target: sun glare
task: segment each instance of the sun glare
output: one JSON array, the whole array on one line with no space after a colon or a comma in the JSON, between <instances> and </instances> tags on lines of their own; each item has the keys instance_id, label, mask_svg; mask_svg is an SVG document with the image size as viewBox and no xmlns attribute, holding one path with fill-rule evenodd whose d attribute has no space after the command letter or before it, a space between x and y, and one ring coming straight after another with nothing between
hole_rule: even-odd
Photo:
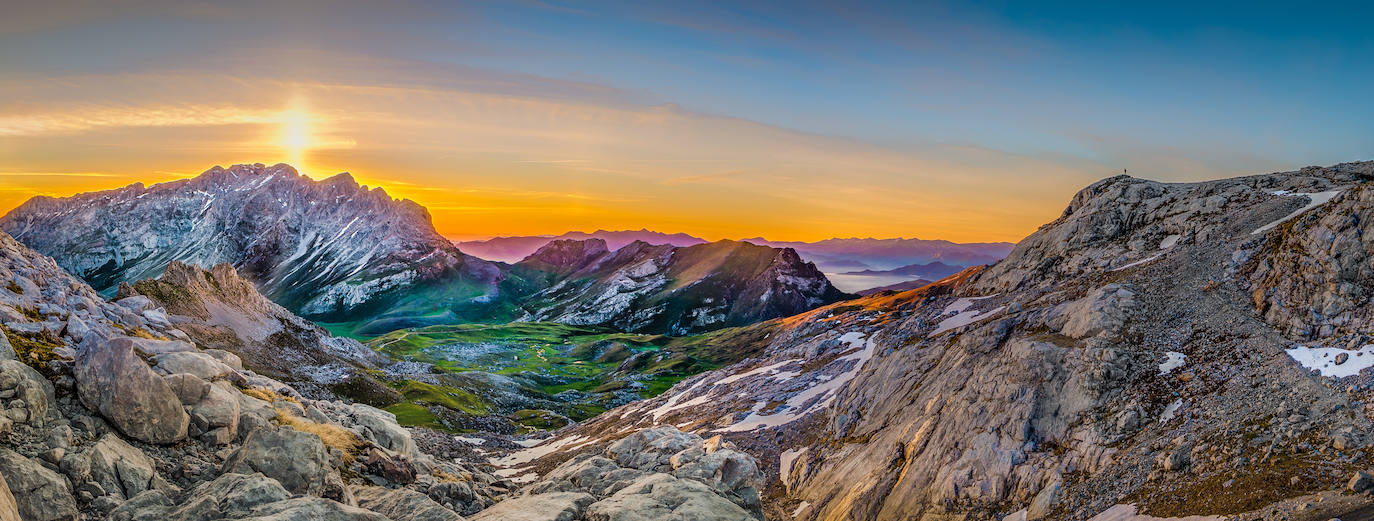
<instances>
[{"instance_id":1,"label":"sun glare","mask_svg":"<svg viewBox=\"0 0 1374 521\"><path fill-rule=\"evenodd\" d=\"M304 157L313 142L310 125L311 121L310 112L299 103L293 103L291 107L281 114L281 136L279 144L286 153L288 163L300 170L304 170Z\"/></svg>"}]
</instances>

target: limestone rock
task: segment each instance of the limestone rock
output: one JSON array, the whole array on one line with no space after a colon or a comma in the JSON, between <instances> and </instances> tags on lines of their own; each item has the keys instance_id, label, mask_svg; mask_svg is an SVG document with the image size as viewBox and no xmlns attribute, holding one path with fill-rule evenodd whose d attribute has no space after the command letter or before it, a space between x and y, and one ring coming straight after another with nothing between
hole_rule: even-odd
<instances>
[{"instance_id":1,"label":"limestone rock","mask_svg":"<svg viewBox=\"0 0 1374 521\"><path fill-rule=\"evenodd\" d=\"M408 489L388 489L380 487L363 487L353 491L358 506L384 515L393 521L463 521L463 517L437 503L424 494Z\"/></svg>"},{"instance_id":2,"label":"limestone rock","mask_svg":"<svg viewBox=\"0 0 1374 521\"><path fill-rule=\"evenodd\" d=\"M471 521L574 521L580 519L584 510L595 500L590 494L574 492L554 492L556 493L524 495L502 501L468 518Z\"/></svg>"},{"instance_id":3,"label":"limestone rock","mask_svg":"<svg viewBox=\"0 0 1374 521\"><path fill-rule=\"evenodd\" d=\"M318 436L286 427L276 428L261 428L248 435L241 446L224 463L221 471L245 474L259 472L278 481L289 491L296 494L319 495L324 491L327 473L332 471L328 464L327 452L323 443Z\"/></svg>"},{"instance_id":4,"label":"limestone rock","mask_svg":"<svg viewBox=\"0 0 1374 521\"><path fill-rule=\"evenodd\" d=\"M121 500L130 498L150 488L155 472L152 464L140 450L128 444L114 434L106 434L90 449L90 479L101 485L106 492L114 495Z\"/></svg>"},{"instance_id":5,"label":"limestone rock","mask_svg":"<svg viewBox=\"0 0 1374 521\"><path fill-rule=\"evenodd\" d=\"M189 418L182 408L180 399L161 377L151 370L134 352L135 341L127 336L111 339L90 339L82 343L76 361L74 373L80 399L87 408L97 412L127 436L146 442L164 444L176 442L186 437Z\"/></svg>"},{"instance_id":6,"label":"limestone rock","mask_svg":"<svg viewBox=\"0 0 1374 521\"><path fill-rule=\"evenodd\" d=\"M46 468L39 463L8 449L0 448L0 476L3 476L15 500L20 517L26 521L67 521L77 519L77 508L66 481L62 476Z\"/></svg>"}]
</instances>

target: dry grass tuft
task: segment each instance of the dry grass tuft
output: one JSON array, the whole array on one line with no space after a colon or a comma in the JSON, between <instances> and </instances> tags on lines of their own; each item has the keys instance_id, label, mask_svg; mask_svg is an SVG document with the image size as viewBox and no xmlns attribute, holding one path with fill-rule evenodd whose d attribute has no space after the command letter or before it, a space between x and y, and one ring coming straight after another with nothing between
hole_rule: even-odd
<instances>
[{"instance_id":1,"label":"dry grass tuft","mask_svg":"<svg viewBox=\"0 0 1374 521\"><path fill-rule=\"evenodd\" d=\"M433 468L432 475L441 482L461 482L462 480L456 476L438 468Z\"/></svg>"},{"instance_id":2,"label":"dry grass tuft","mask_svg":"<svg viewBox=\"0 0 1374 521\"><path fill-rule=\"evenodd\" d=\"M340 450L343 454L344 464L352 464L368 445L354 433L337 425L317 423L308 419L297 416L290 411L283 408L275 408L278 424L289 426L298 431L314 434L320 438L327 447Z\"/></svg>"},{"instance_id":3,"label":"dry grass tuft","mask_svg":"<svg viewBox=\"0 0 1374 521\"><path fill-rule=\"evenodd\" d=\"M276 403L278 401L286 401L295 403L299 405L304 405L296 398L279 394L270 390L259 388L240 388L242 394L265 401L270 404Z\"/></svg>"}]
</instances>

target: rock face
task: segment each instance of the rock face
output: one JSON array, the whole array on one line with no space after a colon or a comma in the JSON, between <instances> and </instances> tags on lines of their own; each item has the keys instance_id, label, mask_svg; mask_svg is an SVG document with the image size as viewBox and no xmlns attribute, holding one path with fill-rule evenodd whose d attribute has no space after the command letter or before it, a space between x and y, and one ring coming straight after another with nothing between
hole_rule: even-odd
<instances>
[{"instance_id":1,"label":"rock face","mask_svg":"<svg viewBox=\"0 0 1374 521\"><path fill-rule=\"evenodd\" d=\"M585 241L554 240L512 268L512 274L533 282L538 292L520 303L527 313L525 320L552 321L572 324L609 326L626 331L682 335L791 315L849 297L833 287L815 265L803 261L791 249L777 249L729 240L686 247L654 246L639 241L610 252L599 238Z\"/></svg>"},{"instance_id":2,"label":"rock face","mask_svg":"<svg viewBox=\"0 0 1374 521\"><path fill-rule=\"evenodd\" d=\"M134 351L136 342L126 337L110 339L91 338L82 343L76 359L74 373L81 402L108 420L123 433L141 441L164 444L176 442L186 438L189 417L182 407L180 397Z\"/></svg>"},{"instance_id":3,"label":"rock face","mask_svg":"<svg viewBox=\"0 0 1374 521\"><path fill-rule=\"evenodd\" d=\"M462 516L448 509L421 493L406 489L387 489L379 487L367 487L354 491L358 506L381 514L394 521L463 521Z\"/></svg>"},{"instance_id":4,"label":"rock face","mask_svg":"<svg viewBox=\"0 0 1374 521\"><path fill-rule=\"evenodd\" d=\"M214 376L197 372L207 370L219 373L242 368L244 362L262 374L287 382L311 396L324 397L331 395L327 387L346 379L356 378L379 386L363 369L379 367L389 362L356 340L332 336L321 327L294 314L263 296L228 263L205 269L172 260L161 277L121 286L117 296L119 303L142 300L166 310L169 319L207 351L158 355L159 372L188 372L208 381ZM182 370L172 367L177 363L191 364Z\"/></svg>"},{"instance_id":5,"label":"rock face","mask_svg":"<svg viewBox=\"0 0 1374 521\"><path fill-rule=\"evenodd\" d=\"M463 254L433 229L426 209L408 200L394 200L380 188L361 187L346 173L317 182L301 175L288 165L215 167L194 178L145 187L140 183L119 189L64 198L35 197L0 219L0 229L59 261L63 267L89 281L97 290L111 292L121 283L156 277L173 261L202 266L230 263L256 283L265 295L295 312L317 318L391 308L421 288L441 285L451 291L444 295L464 299L486 295L500 274L495 265ZM92 239L98 229L101 240Z\"/></svg>"},{"instance_id":6,"label":"rock face","mask_svg":"<svg viewBox=\"0 0 1374 521\"><path fill-rule=\"evenodd\" d=\"M36 462L8 449L0 448L0 476L3 476L15 500L20 518L26 521L55 521L76 519L77 509L65 479L59 475Z\"/></svg>"},{"instance_id":7,"label":"rock face","mask_svg":"<svg viewBox=\"0 0 1374 521\"><path fill-rule=\"evenodd\" d=\"M1254 305L1263 316L1290 337L1305 340L1326 339L1341 335L1374 335L1374 312L1369 304L1374 292L1374 234L1370 234L1373 223L1368 217L1374 206L1374 191L1367 185L1358 185L1337 195L1328 203L1317 207L1268 233L1264 244L1241 270L1251 290Z\"/></svg>"},{"instance_id":8,"label":"rock face","mask_svg":"<svg viewBox=\"0 0 1374 521\"><path fill-rule=\"evenodd\" d=\"M223 472L244 474L260 472L274 479L292 493L318 495L324 491L327 474L330 470L324 445L317 435L297 431L288 427L277 429L259 429L249 434L240 448L227 459L223 466Z\"/></svg>"},{"instance_id":9,"label":"rock face","mask_svg":"<svg viewBox=\"0 0 1374 521\"><path fill-rule=\"evenodd\" d=\"M748 521L762 518L759 492L764 479L753 457L737 450L732 444L706 443L698 436L667 427L658 427L634 432L596 452L584 452L563 463L526 489L525 495L500 503L471 519L590 520L650 519L700 519Z\"/></svg>"}]
</instances>

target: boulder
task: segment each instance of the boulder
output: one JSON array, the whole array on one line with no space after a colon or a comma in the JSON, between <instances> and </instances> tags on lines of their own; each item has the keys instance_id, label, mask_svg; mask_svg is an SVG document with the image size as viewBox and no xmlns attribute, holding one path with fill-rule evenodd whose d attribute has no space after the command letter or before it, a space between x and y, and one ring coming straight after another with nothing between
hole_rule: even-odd
<instances>
[{"instance_id":1,"label":"boulder","mask_svg":"<svg viewBox=\"0 0 1374 521\"><path fill-rule=\"evenodd\" d=\"M751 521L755 519L749 512L718 494L705 484L689 479L680 479L664 474L653 474L637 480L605 500L596 502L587 508L586 517L587 521L617 521L631 519L698 519Z\"/></svg>"},{"instance_id":2,"label":"boulder","mask_svg":"<svg viewBox=\"0 0 1374 521\"><path fill-rule=\"evenodd\" d=\"M17 360L17 355L5 333L0 332L0 361L9 360Z\"/></svg>"},{"instance_id":3,"label":"boulder","mask_svg":"<svg viewBox=\"0 0 1374 521\"><path fill-rule=\"evenodd\" d=\"M128 337L108 339L91 338L82 343L77 355L74 371L79 397L85 406L108 420L121 432L128 436L148 443L167 444L186 438L189 417L182 408L180 399L164 380L145 364L135 353L136 340Z\"/></svg>"},{"instance_id":4,"label":"boulder","mask_svg":"<svg viewBox=\"0 0 1374 521\"><path fill-rule=\"evenodd\" d=\"M14 390L11 403L22 399L25 421L40 426L56 413L55 408L56 402L53 384L32 368L16 360L0 360L0 391Z\"/></svg>"},{"instance_id":5,"label":"boulder","mask_svg":"<svg viewBox=\"0 0 1374 521\"><path fill-rule=\"evenodd\" d=\"M464 521L461 516L436 502L424 494L408 489L388 489L380 487L363 487L353 491L358 506L379 513L395 521Z\"/></svg>"},{"instance_id":6,"label":"boulder","mask_svg":"<svg viewBox=\"0 0 1374 521\"><path fill-rule=\"evenodd\" d=\"M243 370L242 359L237 355L228 351L217 349L204 349L203 353L212 357L235 370Z\"/></svg>"},{"instance_id":7,"label":"boulder","mask_svg":"<svg viewBox=\"0 0 1374 521\"><path fill-rule=\"evenodd\" d=\"M1356 471L1347 482L1347 490L1353 493L1359 493L1368 490L1374 486L1374 478L1368 472L1362 471Z\"/></svg>"},{"instance_id":8,"label":"boulder","mask_svg":"<svg viewBox=\"0 0 1374 521\"><path fill-rule=\"evenodd\" d=\"M192 405L198 403L205 398L210 388L210 383L190 373L177 373L164 376L164 380L178 397L183 405Z\"/></svg>"},{"instance_id":9,"label":"boulder","mask_svg":"<svg viewBox=\"0 0 1374 521\"><path fill-rule=\"evenodd\" d=\"M169 340L153 339L138 337L129 337L135 350L146 355L151 356L174 352L192 352L196 350L195 345L189 342L178 340Z\"/></svg>"},{"instance_id":10,"label":"boulder","mask_svg":"<svg viewBox=\"0 0 1374 521\"><path fill-rule=\"evenodd\" d=\"M1075 338L1084 338L1091 337L1106 331L1118 331L1124 323L1125 312L1134 305L1134 292L1117 284L1109 284L1094 290L1084 297L1064 304L1057 308L1050 320L1051 324L1060 327L1062 334Z\"/></svg>"},{"instance_id":11,"label":"boulder","mask_svg":"<svg viewBox=\"0 0 1374 521\"><path fill-rule=\"evenodd\" d=\"M257 429L246 437L242 446L227 459L222 468L222 472L246 474L259 472L278 481L293 494L319 495L324 491L327 475L331 471L325 446L319 437L313 434L297 431L289 427Z\"/></svg>"},{"instance_id":12,"label":"boulder","mask_svg":"<svg viewBox=\"0 0 1374 521\"><path fill-rule=\"evenodd\" d=\"M412 455L416 449L409 431L399 425L394 414L363 404L353 404L351 418L358 426L362 427L361 436L389 450L408 456Z\"/></svg>"},{"instance_id":13,"label":"boulder","mask_svg":"<svg viewBox=\"0 0 1374 521\"><path fill-rule=\"evenodd\" d=\"M673 455L689 448L699 448L703 446L703 441L699 436L682 432L670 426L664 426L639 431L612 444L606 450L607 456L623 467L654 471L665 471L671 468L670 461Z\"/></svg>"},{"instance_id":14,"label":"boulder","mask_svg":"<svg viewBox=\"0 0 1374 521\"><path fill-rule=\"evenodd\" d=\"M117 300L115 303L131 311L140 313L146 310L153 308L154 304L149 297L141 295L135 295Z\"/></svg>"},{"instance_id":15,"label":"boulder","mask_svg":"<svg viewBox=\"0 0 1374 521\"><path fill-rule=\"evenodd\" d=\"M192 420L197 428L206 433L221 429L225 429L218 434L214 442L218 444L225 444L231 441L236 437L241 414L240 401L238 397L238 391L233 389L227 382L220 381L210 385L204 398L190 407L190 412Z\"/></svg>"},{"instance_id":16,"label":"boulder","mask_svg":"<svg viewBox=\"0 0 1374 521\"><path fill-rule=\"evenodd\" d=\"M20 518L26 521L67 521L76 519L78 514L76 505L65 479L60 475L12 450L0 448L0 476L3 476L15 501Z\"/></svg>"},{"instance_id":17,"label":"boulder","mask_svg":"<svg viewBox=\"0 0 1374 521\"><path fill-rule=\"evenodd\" d=\"M596 500L590 494L575 492L556 492L558 493L524 495L502 501L468 518L471 521L573 521L581 518L583 511Z\"/></svg>"},{"instance_id":18,"label":"boulder","mask_svg":"<svg viewBox=\"0 0 1374 521\"><path fill-rule=\"evenodd\" d=\"M1061 486L1060 482L1056 481L1041 489L1032 501L1027 510L1025 521L1036 521L1047 518L1051 512L1054 504L1058 499L1060 492Z\"/></svg>"},{"instance_id":19,"label":"boulder","mask_svg":"<svg viewBox=\"0 0 1374 521\"><path fill-rule=\"evenodd\" d=\"M153 357L154 369L158 372L165 375L180 373L192 374L204 380L210 381L224 377L235 371L214 357L205 353L189 351L179 351L160 354Z\"/></svg>"},{"instance_id":20,"label":"boulder","mask_svg":"<svg viewBox=\"0 0 1374 521\"><path fill-rule=\"evenodd\" d=\"M117 436L111 433L103 436L92 448L89 455L90 462L89 479L99 484L105 491L121 500L133 497L150 488L155 472L153 465L141 451L125 442Z\"/></svg>"}]
</instances>

